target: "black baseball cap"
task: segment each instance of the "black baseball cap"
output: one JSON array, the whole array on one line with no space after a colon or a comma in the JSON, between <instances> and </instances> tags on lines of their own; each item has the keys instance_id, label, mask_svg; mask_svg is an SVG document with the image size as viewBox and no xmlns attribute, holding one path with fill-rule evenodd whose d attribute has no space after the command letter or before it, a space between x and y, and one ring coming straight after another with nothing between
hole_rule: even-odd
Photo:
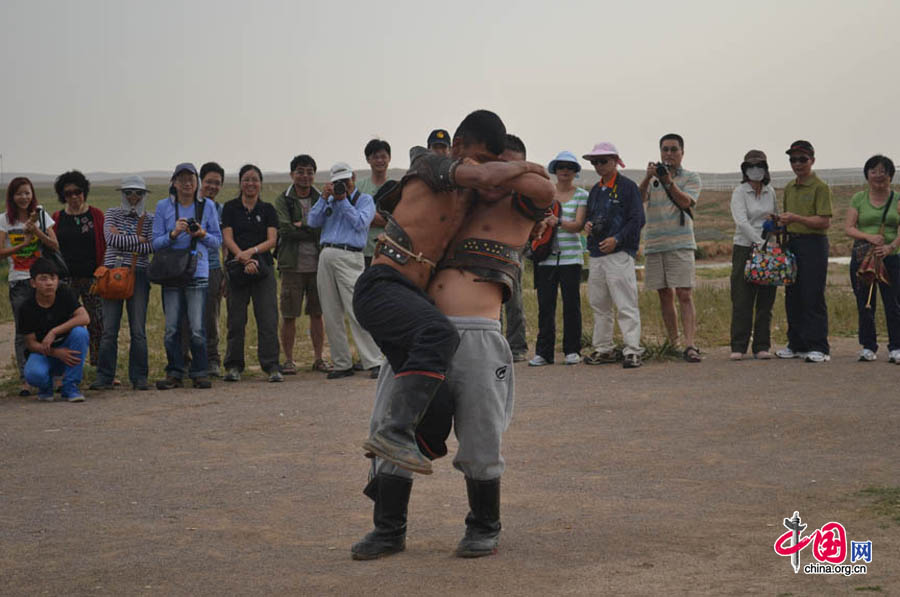
<instances>
[{"instance_id":1,"label":"black baseball cap","mask_svg":"<svg viewBox=\"0 0 900 597\"><path fill-rule=\"evenodd\" d=\"M431 148L430 147L434 144L444 144L449 147L451 144L451 139L449 134L446 130L442 129L434 129L429 135L427 141L427 147Z\"/></svg>"},{"instance_id":2,"label":"black baseball cap","mask_svg":"<svg viewBox=\"0 0 900 597\"><path fill-rule=\"evenodd\" d=\"M809 157L814 157L815 153L812 145L809 141L803 140L797 140L791 144L790 148L785 153L789 155L792 153L797 152L801 152L806 153Z\"/></svg>"}]
</instances>

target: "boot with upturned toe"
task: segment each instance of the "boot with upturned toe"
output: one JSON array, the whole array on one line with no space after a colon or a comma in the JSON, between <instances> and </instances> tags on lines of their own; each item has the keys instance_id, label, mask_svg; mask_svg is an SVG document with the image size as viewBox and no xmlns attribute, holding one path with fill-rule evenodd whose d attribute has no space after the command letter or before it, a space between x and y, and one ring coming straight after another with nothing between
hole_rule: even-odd
<instances>
[{"instance_id":1,"label":"boot with upturned toe","mask_svg":"<svg viewBox=\"0 0 900 597\"><path fill-rule=\"evenodd\" d=\"M395 376L391 394L388 398L388 406L382 419L377 422L375 430L363 444L364 449L404 469L423 474L432 474L431 461L420 451L416 438L416 428L423 418L443 380L442 376L400 373Z\"/></svg>"},{"instance_id":2,"label":"boot with upturned toe","mask_svg":"<svg viewBox=\"0 0 900 597\"><path fill-rule=\"evenodd\" d=\"M466 531L463 539L459 542L456 552L457 557L471 558L480 557L494 554L497 550L501 528L499 513L500 505L500 478L486 481L475 480L466 477L466 485L470 510L465 520L466 524Z\"/></svg>"},{"instance_id":3,"label":"boot with upturned toe","mask_svg":"<svg viewBox=\"0 0 900 597\"><path fill-rule=\"evenodd\" d=\"M368 484L364 493L374 501L373 518L375 528L351 548L351 555L353 560L368 560L375 559L403 551L405 547L406 525L408 506L413 479L387 474L378 474Z\"/></svg>"}]
</instances>

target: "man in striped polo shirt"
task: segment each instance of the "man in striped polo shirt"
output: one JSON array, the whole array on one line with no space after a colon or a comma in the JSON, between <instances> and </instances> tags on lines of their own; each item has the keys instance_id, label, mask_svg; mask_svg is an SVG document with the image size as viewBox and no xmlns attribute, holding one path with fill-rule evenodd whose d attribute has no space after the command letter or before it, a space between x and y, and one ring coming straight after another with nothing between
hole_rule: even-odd
<instances>
[{"instance_id":1,"label":"man in striped polo shirt","mask_svg":"<svg viewBox=\"0 0 900 597\"><path fill-rule=\"evenodd\" d=\"M679 337L675 301L677 295L681 316L685 348L683 354L686 362L701 362L700 352L695 345L696 320L692 294L694 282L694 252L696 248L691 208L695 206L701 190L699 174L683 169L684 141L680 135L671 132L660 139L661 164L649 162L644 180L639 185L642 198L646 205L645 252L645 288L657 290L668 339L674 345Z\"/></svg>"}]
</instances>

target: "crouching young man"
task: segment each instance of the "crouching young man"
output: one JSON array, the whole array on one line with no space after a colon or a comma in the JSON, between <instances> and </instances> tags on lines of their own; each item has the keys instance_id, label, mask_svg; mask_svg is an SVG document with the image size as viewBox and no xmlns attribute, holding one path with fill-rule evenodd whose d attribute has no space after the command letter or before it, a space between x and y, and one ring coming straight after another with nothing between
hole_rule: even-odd
<instances>
[{"instance_id":1,"label":"crouching young man","mask_svg":"<svg viewBox=\"0 0 900 597\"><path fill-rule=\"evenodd\" d=\"M517 178L515 187L519 192L502 191L505 197L498 200L477 200L455 235L426 291L440 312L447 316L460 338L443 383L415 432L418 448L430 458L444 456L451 423L460 444L452 465L465 475L469 511L465 519L466 531L455 552L458 557L480 557L495 553L500 535L500 479L505 467L501 452L501 439L511 420L514 399L513 356L499 323L501 307L511 296L521 267L519 254L536 222L541 221L553 199L554 185L537 173L527 173ZM379 456L374 459L370 481L363 492L374 501L374 529L352 547L352 558L365 561L405 550L407 508L412 486L412 472ZM382 369L372 419L373 430L382 416L392 408L391 397L400 377L394 375L389 364ZM508 162L524 160L524 146L518 138L508 134L502 159Z\"/></svg>"},{"instance_id":2,"label":"crouching young man","mask_svg":"<svg viewBox=\"0 0 900 597\"><path fill-rule=\"evenodd\" d=\"M27 383L38 388L38 399L45 401L53 401L53 377L62 375L62 397L70 402L83 402L84 398L79 388L83 375L84 356L89 344L89 335L86 326L91 322L86 309L80 305L75 294L65 286L60 289L58 271L54 263L45 258L39 258L30 267L31 285L34 289L34 294L22 307L19 314L18 328L25 337L26 362L24 372Z\"/></svg>"}]
</instances>

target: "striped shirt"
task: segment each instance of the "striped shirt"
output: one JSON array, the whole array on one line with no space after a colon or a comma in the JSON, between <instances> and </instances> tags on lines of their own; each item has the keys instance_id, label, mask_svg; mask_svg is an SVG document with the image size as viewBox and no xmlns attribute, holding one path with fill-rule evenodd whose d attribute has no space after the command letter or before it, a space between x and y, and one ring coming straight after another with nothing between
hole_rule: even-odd
<instances>
[{"instance_id":1,"label":"striped shirt","mask_svg":"<svg viewBox=\"0 0 900 597\"><path fill-rule=\"evenodd\" d=\"M654 178L649 187L649 199L645 207L646 217L644 254L650 254L682 249L696 249L693 227L693 219L685 213L685 224L681 225L680 210L668 197L662 185ZM697 173L680 168L675 173L672 179L678 188L693 199L695 205L701 190L701 180Z\"/></svg>"},{"instance_id":2,"label":"striped shirt","mask_svg":"<svg viewBox=\"0 0 900 597\"><path fill-rule=\"evenodd\" d=\"M106 210L104 222L104 235L107 246L104 261L105 267L115 267L130 266L132 254L137 252L138 256L136 268L147 268L149 263L149 255L152 251L151 241L152 236L153 214L147 212L142 226L141 234L147 242L142 243L138 240L137 227L139 216L121 207L113 207ZM111 233L111 227L116 227L118 234Z\"/></svg>"},{"instance_id":3,"label":"striped shirt","mask_svg":"<svg viewBox=\"0 0 900 597\"><path fill-rule=\"evenodd\" d=\"M560 265L583 265L583 259L584 247L580 233L567 232L561 228L557 228L556 242L559 250L552 253L543 261L539 262L541 266L546 265L555 266ZM576 217L576 212L579 207L586 207L589 193L577 186L575 192L571 199L561 204L560 220L574 221Z\"/></svg>"}]
</instances>

